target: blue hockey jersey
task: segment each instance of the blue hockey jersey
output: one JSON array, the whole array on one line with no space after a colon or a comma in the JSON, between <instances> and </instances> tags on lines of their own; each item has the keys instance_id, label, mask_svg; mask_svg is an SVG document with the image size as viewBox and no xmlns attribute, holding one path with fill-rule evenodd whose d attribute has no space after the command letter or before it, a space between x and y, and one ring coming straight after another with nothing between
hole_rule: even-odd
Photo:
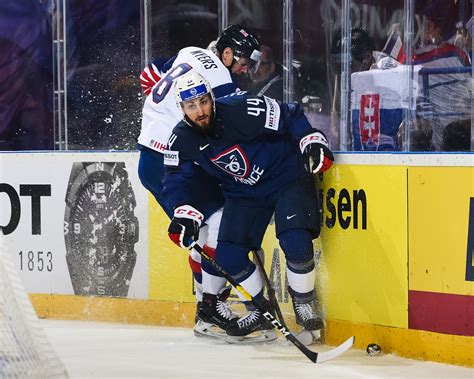
<instances>
[{"instance_id":1,"label":"blue hockey jersey","mask_svg":"<svg viewBox=\"0 0 474 379\"><path fill-rule=\"evenodd\" d=\"M199 130L182 121L175 127L169 140L165 158L166 173L164 181L164 189L173 207L180 204L191 202L186 184L186 178L191 176L196 163L221 182L225 197L256 198L264 197L296 180L301 175L308 175L304 168L298 142L304 136L315 131L309 123L300 105L296 103L285 104L271 98L251 95L245 92L238 92L216 100L215 113L211 135L200 134Z\"/></svg>"}]
</instances>

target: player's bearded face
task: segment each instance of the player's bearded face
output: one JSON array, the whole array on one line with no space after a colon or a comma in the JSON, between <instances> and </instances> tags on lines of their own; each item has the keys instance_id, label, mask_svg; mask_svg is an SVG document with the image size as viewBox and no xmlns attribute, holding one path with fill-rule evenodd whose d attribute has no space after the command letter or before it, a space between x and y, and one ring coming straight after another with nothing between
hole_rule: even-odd
<instances>
[{"instance_id":1,"label":"player's bearded face","mask_svg":"<svg viewBox=\"0 0 474 379\"><path fill-rule=\"evenodd\" d=\"M239 58L235 60L234 60L233 64L231 67L231 72L238 75L245 74L245 75L249 73L250 71L251 64L251 60L247 58Z\"/></svg>"},{"instance_id":2,"label":"player's bearded face","mask_svg":"<svg viewBox=\"0 0 474 379\"><path fill-rule=\"evenodd\" d=\"M210 130L212 121L214 116L213 113L213 101L209 93L199 98L182 103L182 108L188 121L194 126L200 128L202 132L206 133Z\"/></svg>"}]
</instances>

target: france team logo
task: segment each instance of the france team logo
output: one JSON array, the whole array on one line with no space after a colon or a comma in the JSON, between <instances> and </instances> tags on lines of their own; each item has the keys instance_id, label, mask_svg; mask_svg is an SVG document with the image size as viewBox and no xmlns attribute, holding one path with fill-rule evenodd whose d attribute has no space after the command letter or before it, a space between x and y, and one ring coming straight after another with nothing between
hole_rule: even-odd
<instances>
[{"instance_id":1,"label":"france team logo","mask_svg":"<svg viewBox=\"0 0 474 379\"><path fill-rule=\"evenodd\" d=\"M211 159L212 162L220 168L229 174L238 178L244 178L248 176L249 169L249 165L248 158L238 145L237 145L230 148Z\"/></svg>"}]
</instances>

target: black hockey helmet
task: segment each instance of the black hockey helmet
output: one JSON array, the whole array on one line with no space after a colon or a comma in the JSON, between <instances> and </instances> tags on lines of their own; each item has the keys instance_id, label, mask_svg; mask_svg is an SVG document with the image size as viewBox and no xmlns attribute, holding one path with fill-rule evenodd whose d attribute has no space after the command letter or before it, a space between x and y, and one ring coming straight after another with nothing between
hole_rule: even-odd
<instances>
[{"instance_id":1,"label":"black hockey helmet","mask_svg":"<svg viewBox=\"0 0 474 379\"><path fill-rule=\"evenodd\" d=\"M226 47L232 48L235 58L248 58L256 62L260 59L260 44L257 38L245 28L240 25L229 25L220 35L215 46L219 53L222 53Z\"/></svg>"},{"instance_id":2,"label":"black hockey helmet","mask_svg":"<svg viewBox=\"0 0 474 379\"><path fill-rule=\"evenodd\" d=\"M351 51L353 59L360 61L362 61L367 51L372 52L375 48L373 39L371 38L366 30L358 27L351 29ZM335 35L332 41L330 51L331 57L333 61L340 62L341 58L342 35L342 31L340 29Z\"/></svg>"}]
</instances>

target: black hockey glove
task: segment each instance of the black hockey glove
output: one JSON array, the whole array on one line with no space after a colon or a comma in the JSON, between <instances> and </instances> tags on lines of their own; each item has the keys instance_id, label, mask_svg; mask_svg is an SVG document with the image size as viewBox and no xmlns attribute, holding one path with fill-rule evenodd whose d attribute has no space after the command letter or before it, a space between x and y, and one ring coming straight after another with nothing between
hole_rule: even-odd
<instances>
[{"instance_id":1,"label":"black hockey glove","mask_svg":"<svg viewBox=\"0 0 474 379\"><path fill-rule=\"evenodd\" d=\"M305 167L311 174L326 172L331 166L334 160L333 153L329 149L327 140L322 132L317 131L307 135L301 139L299 143L300 149L304 157Z\"/></svg>"},{"instance_id":2,"label":"black hockey glove","mask_svg":"<svg viewBox=\"0 0 474 379\"><path fill-rule=\"evenodd\" d=\"M189 205L183 205L176 208L175 209L173 218L168 229L168 233L169 237L174 243L180 247L190 249L197 242L199 235L199 229L204 217L198 210Z\"/></svg>"}]
</instances>

